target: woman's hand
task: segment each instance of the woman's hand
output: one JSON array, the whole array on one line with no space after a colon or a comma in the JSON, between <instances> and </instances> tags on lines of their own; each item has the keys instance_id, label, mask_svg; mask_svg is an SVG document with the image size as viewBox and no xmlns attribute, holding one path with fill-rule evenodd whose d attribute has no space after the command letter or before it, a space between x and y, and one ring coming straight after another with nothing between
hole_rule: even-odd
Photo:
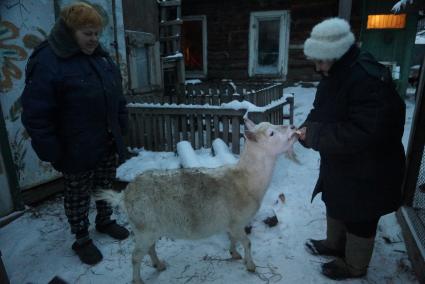
<instances>
[{"instance_id":1,"label":"woman's hand","mask_svg":"<svg viewBox=\"0 0 425 284\"><path fill-rule=\"evenodd\" d=\"M299 140L300 140L304 141L306 137L306 133L307 129L306 127L303 127L299 129L295 132L299 135Z\"/></svg>"}]
</instances>

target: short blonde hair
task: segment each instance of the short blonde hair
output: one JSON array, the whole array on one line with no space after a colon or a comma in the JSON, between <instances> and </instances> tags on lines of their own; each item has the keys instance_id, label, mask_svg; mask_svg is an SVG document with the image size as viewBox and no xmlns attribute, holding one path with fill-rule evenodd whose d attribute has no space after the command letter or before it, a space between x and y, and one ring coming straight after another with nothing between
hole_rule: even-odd
<instances>
[{"instance_id":1,"label":"short blonde hair","mask_svg":"<svg viewBox=\"0 0 425 284\"><path fill-rule=\"evenodd\" d=\"M102 17L96 9L92 6L83 2L79 2L66 7L61 11L60 16L64 21L67 27L75 31L85 27L103 28L104 23Z\"/></svg>"}]
</instances>

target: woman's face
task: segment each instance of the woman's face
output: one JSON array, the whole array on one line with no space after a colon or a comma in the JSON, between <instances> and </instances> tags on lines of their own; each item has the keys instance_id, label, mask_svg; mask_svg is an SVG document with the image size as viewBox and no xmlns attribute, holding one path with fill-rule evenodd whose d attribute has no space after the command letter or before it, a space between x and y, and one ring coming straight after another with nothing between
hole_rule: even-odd
<instances>
[{"instance_id":1,"label":"woman's face","mask_svg":"<svg viewBox=\"0 0 425 284\"><path fill-rule=\"evenodd\" d=\"M322 75L326 76L330 75L328 73L332 66L334 62L333 60L314 60L315 67L315 71L322 74Z\"/></svg>"},{"instance_id":2,"label":"woman's face","mask_svg":"<svg viewBox=\"0 0 425 284\"><path fill-rule=\"evenodd\" d=\"M83 28L76 30L75 35L76 40L82 52L88 55L92 54L99 44L99 38L101 30L100 28L88 27L84 28Z\"/></svg>"}]
</instances>

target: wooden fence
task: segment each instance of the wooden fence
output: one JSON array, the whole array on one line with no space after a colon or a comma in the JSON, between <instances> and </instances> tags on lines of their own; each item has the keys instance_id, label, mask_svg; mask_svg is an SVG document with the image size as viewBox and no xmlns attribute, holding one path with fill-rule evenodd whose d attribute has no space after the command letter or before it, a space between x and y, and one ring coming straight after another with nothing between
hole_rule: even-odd
<instances>
[{"instance_id":1,"label":"wooden fence","mask_svg":"<svg viewBox=\"0 0 425 284\"><path fill-rule=\"evenodd\" d=\"M240 84L236 85L228 83L216 85L208 82L208 84L190 85L185 86L184 96L142 96L134 95L127 97L129 103L130 129L127 139L127 146L139 148L143 147L147 150L156 151L176 151L176 146L178 142L185 140L189 141L194 149L205 148L210 148L214 139L220 138L231 147L233 153L239 154L240 150L241 127L243 123L243 117L247 109L236 109L222 106L223 103L228 103L235 100L240 101L247 101L259 107L249 113L249 118L255 122L268 121L274 124L282 124L284 120L289 120L289 124L293 124L293 112L294 104L293 97L283 98L283 84ZM285 113L283 108L288 109Z\"/></svg>"},{"instance_id":2,"label":"wooden fence","mask_svg":"<svg viewBox=\"0 0 425 284\"><path fill-rule=\"evenodd\" d=\"M205 148L210 148L214 139L221 138L226 144L230 146L233 153L240 154L240 138L242 137L241 128L243 124L243 117L247 110L245 109L234 109L210 106L205 106L205 108L195 107L188 105L180 105L176 107L171 106L142 104L136 105L129 106L130 128L127 144L131 147L139 148L143 147L147 150L156 151L176 151L176 146L178 142L185 140L189 141L194 149ZM293 98L290 97L268 107L264 107L264 111L253 112L249 112L249 118L257 122L264 121L268 121L274 124L281 124L285 118L292 124L293 112ZM283 109L286 105L291 110L286 114L283 113Z\"/></svg>"}]
</instances>

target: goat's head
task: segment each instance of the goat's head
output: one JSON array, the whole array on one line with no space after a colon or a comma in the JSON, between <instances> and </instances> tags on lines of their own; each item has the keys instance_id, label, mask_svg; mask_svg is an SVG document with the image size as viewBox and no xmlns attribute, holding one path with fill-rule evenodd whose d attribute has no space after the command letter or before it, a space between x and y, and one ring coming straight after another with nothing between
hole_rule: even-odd
<instances>
[{"instance_id":1,"label":"goat's head","mask_svg":"<svg viewBox=\"0 0 425 284\"><path fill-rule=\"evenodd\" d=\"M263 148L269 153L275 155L283 153L293 153L293 144L297 141L298 137L297 130L294 126L282 125L274 125L267 122L262 122L257 125L247 118L245 118L245 137L249 142L256 143L262 148Z\"/></svg>"}]
</instances>

